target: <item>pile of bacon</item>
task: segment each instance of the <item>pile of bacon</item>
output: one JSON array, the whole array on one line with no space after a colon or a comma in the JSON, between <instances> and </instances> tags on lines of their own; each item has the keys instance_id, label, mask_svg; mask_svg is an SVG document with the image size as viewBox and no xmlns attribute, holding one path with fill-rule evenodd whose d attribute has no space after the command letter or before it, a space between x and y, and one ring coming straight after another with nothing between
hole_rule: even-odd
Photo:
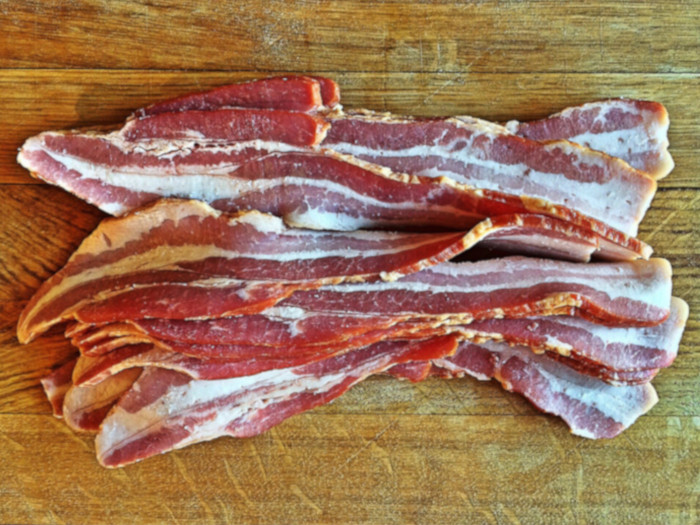
<instances>
[{"instance_id":1,"label":"pile of bacon","mask_svg":"<svg viewBox=\"0 0 700 525\"><path fill-rule=\"evenodd\" d=\"M88 236L62 269L42 285L23 312L18 325L18 340L27 343L56 324L68 322L65 334L80 354L42 381L55 412L74 430L96 432L97 457L104 466L117 467L190 444L226 435L243 437L259 434L291 416L331 401L369 375L384 373L418 382L429 376L494 378L544 411L561 417L575 434L592 438L615 437L658 401L650 380L675 358L688 313L686 304L671 294L671 267L664 259L650 259L651 248L634 237L657 184L674 166L667 150L668 117L656 102L609 100L573 108L538 122L498 125L467 117L421 119L341 109L337 84L319 77L286 77L240 84L174 99L138 110L119 129L47 132L26 140L18 161L40 179L59 186L117 217L106 219Z\"/></svg>"}]
</instances>

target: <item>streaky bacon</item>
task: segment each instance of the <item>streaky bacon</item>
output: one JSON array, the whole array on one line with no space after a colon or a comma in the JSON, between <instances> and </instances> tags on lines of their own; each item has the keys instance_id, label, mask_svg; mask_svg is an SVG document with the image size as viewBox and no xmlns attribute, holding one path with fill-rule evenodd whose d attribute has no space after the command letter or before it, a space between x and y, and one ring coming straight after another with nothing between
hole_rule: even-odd
<instances>
[{"instance_id":1,"label":"streaky bacon","mask_svg":"<svg viewBox=\"0 0 700 525\"><path fill-rule=\"evenodd\" d=\"M649 327L604 326L573 317L559 316L478 320L466 325L454 324L445 318L417 320L405 317L398 317L313 313L298 309L273 308L256 315L197 321L150 319L108 324L78 333L71 341L88 359L82 360L74 377L76 384L96 382L122 368L152 365L154 360L175 360L179 371L187 372L188 366L200 364L187 358L203 359L210 365L225 363L219 371L202 373L198 371L189 374L198 379L210 379L266 370L287 359L298 364L382 340L411 338L454 333L470 341L496 340L529 347L535 351L562 355L567 365L610 382L620 383L646 381L660 368L670 366L676 356L688 312L687 304L679 298L672 298L670 317L660 325ZM239 363L248 359L255 360L251 365ZM153 344L159 351L145 352L150 350Z\"/></svg>"},{"instance_id":2,"label":"streaky bacon","mask_svg":"<svg viewBox=\"0 0 700 525\"><path fill-rule=\"evenodd\" d=\"M43 389L46 396L52 407L52 412L55 418L63 419L63 403L66 393L72 385L72 374L78 360L78 356L76 355L54 370L49 374L40 380Z\"/></svg>"},{"instance_id":3,"label":"streaky bacon","mask_svg":"<svg viewBox=\"0 0 700 525\"><path fill-rule=\"evenodd\" d=\"M668 151L668 140L667 135L669 120L667 112L662 104L649 101L622 99L610 99L586 104L579 106L567 108L561 112L540 120L525 122L511 121L506 124L507 129L513 133L538 141L565 139L624 160L632 166L649 174L656 179L664 178L674 168L674 162Z\"/></svg>"},{"instance_id":4,"label":"streaky bacon","mask_svg":"<svg viewBox=\"0 0 700 525\"><path fill-rule=\"evenodd\" d=\"M323 140L330 126L326 120L320 117L304 113L279 110L259 109L226 108L208 111L191 111L159 114L129 121L118 131L112 132L129 141L140 141L157 139L159 141L193 141L198 144L225 143L253 141L279 142L293 146L316 146Z\"/></svg>"},{"instance_id":5,"label":"streaky bacon","mask_svg":"<svg viewBox=\"0 0 700 525\"><path fill-rule=\"evenodd\" d=\"M228 107L263 108L311 112L336 105L339 100L339 90L334 81L321 77L290 76L286 77L274 77L220 87L207 91L186 95L156 103L136 111L133 117L138 118L162 113L189 110L209 110Z\"/></svg>"},{"instance_id":6,"label":"streaky bacon","mask_svg":"<svg viewBox=\"0 0 700 525\"><path fill-rule=\"evenodd\" d=\"M65 396L63 407L64 418L69 427L78 432L97 432L100 425L112 407L119 399L133 384L141 373L141 369L135 368L129 368L106 377L99 384L78 386L74 384L69 388Z\"/></svg>"},{"instance_id":7,"label":"streaky bacon","mask_svg":"<svg viewBox=\"0 0 700 525\"><path fill-rule=\"evenodd\" d=\"M594 239L601 257L611 259L626 259L651 256L651 247L596 219L543 199L489 189L477 189L443 178L401 174L336 152L294 151L294 146L256 141L218 147L199 147L188 141L150 141L148 147L119 139L116 133L101 135L95 133L47 132L27 140L18 156L18 161L33 174L74 194L110 214L120 215L162 197L196 198L208 202L215 208L226 211L254 209L281 217L290 225L303 228L333 230L377 229L468 229L487 217L510 214L541 214L560 219L587 231L586 237ZM543 240L522 235L517 246L543 245Z\"/></svg>"},{"instance_id":8,"label":"streaky bacon","mask_svg":"<svg viewBox=\"0 0 700 525\"><path fill-rule=\"evenodd\" d=\"M651 326L662 322L669 316L671 295L671 266L665 259L638 260L633 262L580 264L551 260L520 257L508 257L474 262L443 263L403 277L393 282L328 285L314 290L300 290L279 302L278 306L299 307L311 311L332 313L425 316L452 316L463 321L499 317L526 317L556 313L582 316L595 321L616 325Z\"/></svg>"},{"instance_id":9,"label":"streaky bacon","mask_svg":"<svg viewBox=\"0 0 700 525\"><path fill-rule=\"evenodd\" d=\"M461 328L462 334L472 340L488 339L502 340L511 344L526 346L538 351L545 351L569 357L573 361L591 365L598 365L608 370L631 372L669 367L675 359L688 315L688 305L681 299L672 297L669 317L659 325L641 327L625 326L606 326L592 323L580 318L563 316L478 320Z\"/></svg>"},{"instance_id":10,"label":"streaky bacon","mask_svg":"<svg viewBox=\"0 0 700 525\"><path fill-rule=\"evenodd\" d=\"M477 344L462 342L454 356L433 361L436 367L435 374L444 377L460 377L466 374L482 380L497 379L505 389L522 395L542 411L558 416L565 421L575 435L594 439L614 437L627 428L639 417L652 408L659 399L651 384L624 386L613 386L591 377L579 373L559 362L542 355L535 354L527 348L492 342Z\"/></svg>"},{"instance_id":11,"label":"streaky bacon","mask_svg":"<svg viewBox=\"0 0 700 525\"><path fill-rule=\"evenodd\" d=\"M124 218L104 220L83 242L64 267L42 285L22 313L18 326L18 338L25 343L52 325L70 318L87 301L95 301L115 290L131 290L146 307L151 299L170 309L163 297L150 297L139 288L156 282L164 290L179 286L180 299L207 300L207 281L226 284L226 311L233 313L265 308L296 289L330 283L396 278L448 259L463 251L468 240L463 233L429 234L375 232L321 232L286 228L279 218L255 212L226 215L198 201L162 201Z\"/></svg>"},{"instance_id":12,"label":"streaky bacon","mask_svg":"<svg viewBox=\"0 0 700 525\"><path fill-rule=\"evenodd\" d=\"M274 304L316 312L421 317L445 316L463 322L502 316L527 317L542 315L573 315L606 324L649 326L663 322L670 314L671 270L668 261L661 259L642 260L623 263L600 263L585 265L540 259L510 257L469 263L444 263L406 276L393 282L357 283L305 287L299 286L286 295L278 293ZM71 312L73 318L84 323L98 324L144 318L195 319L231 316L231 298L240 288L225 278L212 278L203 282L193 281L186 284L156 284L125 288L110 294L99 294L86 300ZM257 313L273 305L268 302L262 308L241 313ZM233 299L237 305L240 299L235 295Z\"/></svg>"},{"instance_id":13,"label":"streaky bacon","mask_svg":"<svg viewBox=\"0 0 700 525\"><path fill-rule=\"evenodd\" d=\"M656 190L656 183L647 174L634 169L624 162L566 141L555 141L544 144L508 133L486 121L462 118L417 119L369 112L347 113L337 112L329 116L331 127L323 143L323 147L389 168L395 172L438 178L446 177L462 185L514 195L549 203L555 207L563 207L609 226L627 235L634 236Z\"/></svg>"},{"instance_id":14,"label":"streaky bacon","mask_svg":"<svg viewBox=\"0 0 700 525\"><path fill-rule=\"evenodd\" d=\"M413 362L396 365L386 370L385 374L390 375L400 380L407 380L414 383L421 382L431 375L432 367L432 363L428 361L426 362Z\"/></svg>"},{"instance_id":15,"label":"streaky bacon","mask_svg":"<svg viewBox=\"0 0 700 525\"><path fill-rule=\"evenodd\" d=\"M379 343L367 348L300 367L275 370L247 377L214 381L197 381L177 372L158 368L147 368L133 387L124 395L102 423L96 442L98 460L106 467L118 467L197 442L209 440L222 436L246 437L260 434L291 416L329 402L369 375L379 373L397 364L412 361L423 361L446 356L454 352L458 342L451 336L424 341Z\"/></svg>"}]
</instances>

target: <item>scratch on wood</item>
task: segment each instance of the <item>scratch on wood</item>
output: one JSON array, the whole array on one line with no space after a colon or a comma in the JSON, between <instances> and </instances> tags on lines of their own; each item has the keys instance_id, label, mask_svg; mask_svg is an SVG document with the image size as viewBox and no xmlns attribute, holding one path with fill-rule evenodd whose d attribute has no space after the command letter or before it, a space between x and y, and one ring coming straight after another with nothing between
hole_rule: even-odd
<instances>
[{"instance_id":1,"label":"scratch on wood","mask_svg":"<svg viewBox=\"0 0 700 525\"><path fill-rule=\"evenodd\" d=\"M251 500L245 491L241 486L236 475L233 472L227 459L223 458L224 465L227 475L229 479L232 483L234 488L239 495L247 506L252 509L257 510L257 508L253 501Z\"/></svg>"},{"instance_id":2,"label":"scratch on wood","mask_svg":"<svg viewBox=\"0 0 700 525\"><path fill-rule=\"evenodd\" d=\"M20 443L11 438L5 433L1 433L0 436L6 441L11 444L12 447L20 451L25 451L26 447Z\"/></svg>"},{"instance_id":3,"label":"scratch on wood","mask_svg":"<svg viewBox=\"0 0 700 525\"><path fill-rule=\"evenodd\" d=\"M254 441L250 440L249 442L253 452L253 456L255 459L262 474L263 479L266 483L268 480L267 472L262 461L259 451L258 451Z\"/></svg>"},{"instance_id":4,"label":"scratch on wood","mask_svg":"<svg viewBox=\"0 0 700 525\"><path fill-rule=\"evenodd\" d=\"M209 521L215 521L215 516L212 510L199 491L199 486L192 480L187 471L186 467L182 461L177 455L177 453L173 453L171 456L179 472L201 504L206 514Z\"/></svg>"},{"instance_id":5,"label":"scratch on wood","mask_svg":"<svg viewBox=\"0 0 700 525\"><path fill-rule=\"evenodd\" d=\"M388 431L391 428L398 422L398 418L394 418L393 420L377 433L376 433L374 437L369 440L348 457L344 463L339 468L334 471L335 472L341 468L345 468L361 453L382 437L382 435Z\"/></svg>"},{"instance_id":6,"label":"scratch on wood","mask_svg":"<svg viewBox=\"0 0 700 525\"><path fill-rule=\"evenodd\" d=\"M636 453L638 455L641 457L643 455L639 448L631 439L626 433L621 434L628 443L629 443Z\"/></svg>"},{"instance_id":7,"label":"scratch on wood","mask_svg":"<svg viewBox=\"0 0 700 525\"><path fill-rule=\"evenodd\" d=\"M425 105L438 94L453 84L459 79L460 75L456 75L445 82L439 87L423 99L422 104Z\"/></svg>"},{"instance_id":8,"label":"scratch on wood","mask_svg":"<svg viewBox=\"0 0 700 525\"><path fill-rule=\"evenodd\" d=\"M161 505L168 513L173 521L171 523L175 525L179 525L181 522L176 516L173 512L169 505L166 503L162 502Z\"/></svg>"},{"instance_id":9,"label":"scratch on wood","mask_svg":"<svg viewBox=\"0 0 700 525\"><path fill-rule=\"evenodd\" d=\"M307 496L304 493L295 483L290 487L292 492L311 508L313 509L315 513L319 515L323 513L322 509L317 505Z\"/></svg>"},{"instance_id":10,"label":"scratch on wood","mask_svg":"<svg viewBox=\"0 0 700 525\"><path fill-rule=\"evenodd\" d=\"M689 209L694 209L696 203L700 202L700 194L698 194L689 202L671 211L646 237L645 241L649 243L656 234L660 231L680 212L685 211Z\"/></svg>"},{"instance_id":11,"label":"scratch on wood","mask_svg":"<svg viewBox=\"0 0 700 525\"><path fill-rule=\"evenodd\" d=\"M584 488L584 478L583 457L579 448L580 447L574 447L572 451L575 457L576 468L572 497L570 504L575 523L579 523L578 516L578 509L581 502L581 498Z\"/></svg>"}]
</instances>

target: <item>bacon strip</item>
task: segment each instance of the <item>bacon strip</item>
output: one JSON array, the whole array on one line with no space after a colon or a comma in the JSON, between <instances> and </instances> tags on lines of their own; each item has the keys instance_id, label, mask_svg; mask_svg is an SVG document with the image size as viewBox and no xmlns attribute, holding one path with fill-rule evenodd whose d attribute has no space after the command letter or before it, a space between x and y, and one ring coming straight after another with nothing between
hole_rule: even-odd
<instances>
[{"instance_id":1,"label":"bacon strip","mask_svg":"<svg viewBox=\"0 0 700 525\"><path fill-rule=\"evenodd\" d=\"M637 418L651 409L659 399L651 384L632 386L611 386L591 377L577 373L570 368L556 361L534 353L523 347L512 347L502 343L488 342L477 345L464 341L453 357L434 360L436 376L459 377L466 374L482 380L497 379L505 389L521 394L542 411L555 415L563 419L575 435L594 439L614 437L634 423Z\"/></svg>"},{"instance_id":2,"label":"bacon strip","mask_svg":"<svg viewBox=\"0 0 700 525\"><path fill-rule=\"evenodd\" d=\"M42 386L45 394L52 407L53 416L59 419L63 419L63 404L66 393L72 385L71 378L78 359L77 355L54 370L48 375L40 380Z\"/></svg>"},{"instance_id":3,"label":"bacon strip","mask_svg":"<svg viewBox=\"0 0 700 525\"><path fill-rule=\"evenodd\" d=\"M177 113L160 113L155 115L129 121L118 131L114 132L129 141L140 141L152 139L165 140L191 140L199 144L220 142L224 143L259 140L277 142L294 146L316 146L323 140L330 125L322 118L304 113L277 110L232 108L207 111L189 111ZM105 136L106 141L115 140Z\"/></svg>"},{"instance_id":4,"label":"bacon strip","mask_svg":"<svg viewBox=\"0 0 700 525\"><path fill-rule=\"evenodd\" d=\"M663 105L656 102L636 100L614 99L590 103L565 109L561 112L541 120L522 123L514 120L507 123L506 128L513 133L538 141L564 139L571 141L625 160L633 167L648 173L655 179L663 178L674 168L674 162L668 151L668 140L667 135L669 121L667 112Z\"/></svg>"},{"instance_id":5,"label":"bacon strip","mask_svg":"<svg viewBox=\"0 0 700 525\"><path fill-rule=\"evenodd\" d=\"M487 217L508 214L537 213L560 219L585 230L603 256L610 259L648 257L652 250L642 242L595 219L547 200L489 189L475 189L445 178L399 174L372 164L333 152L293 151L294 146L256 141L218 147L197 147L191 142L156 141L148 146L123 141L115 134L48 132L29 139L18 154L18 161L35 175L76 195L110 214L119 215L164 196L195 198L209 202L215 208L226 211L253 209L280 216L291 226L330 230L387 229L468 229ZM527 236L523 236L517 247L529 244Z\"/></svg>"},{"instance_id":6,"label":"bacon strip","mask_svg":"<svg viewBox=\"0 0 700 525\"><path fill-rule=\"evenodd\" d=\"M147 368L131 390L127 392L103 422L96 440L97 457L101 464L109 468L117 467L194 443L212 439L225 435L244 437L260 434L291 416L329 402L369 375L382 372L394 365L406 362L439 358L454 352L457 343L453 337L408 343L395 342L379 343L368 348L301 367L276 370L242 378L213 381L197 381L177 372L156 368Z\"/></svg>"},{"instance_id":7,"label":"bacon strip","mask_svg":"<svg viewBox=\"0 0 700 525\"><path fill-rule=\"evenodd\" d=\"M464 263L444 263L404 277L394 282L328 285L313 291L300 290L280 302L278 306L297 307L320 312L422 316L454 316L464 321L505 316L510 317L525 317L563 310L605 323L635 326L652 326L664 321L669 315L671 292L671 266L665 259L619 263L600 263L584 265L550 260L519 257L506 258Z\"/></svg>"},{"instance_id":8,"label":"bacon strip","mask_svg":"<svg viewBox=\"0 0 700 525\"><path fill-rule=\"evenodd\" d=\"M92 385L71 386L66 393L63 405L64 418L69 427L78 432L97 432L103 420L114 405L133 384L141 373L141 369L135 368L129 368L106 377L100 383Z\"/></svg>"},{"instance_id":9,"label":"bacon strip","mask_svg":"<svg viewBox=\"0 0 700 525\"><path fill-rule=\"evenodd\" d=\"M207 280L226 285L227 304L225 309L231 313L268 306L296 289L346 281L393 279L448 259L464 250L467 238L461 233L429 234L366 232L333 233L288 229L275 217L255 212L225 215L198 201L164 201L124 218L103 221L70 258L65 267L43 284L22 313L18 326L18 338L25 343L54 324L72 317L85 301L94 301L116 289L141 292L140 286L157 283L165 289L180 285L180 298L206 299ZM152 298L168 309L166 295ZM136 293L147 306L147 293ZM198 287L196 281L203 279L204 287ZM204 296L196 295L204 289Z\"/></svg>"},{"instance_id":10,"label":"bacon strip","mask_svg":"<svg viewBox=\"0 0 700 525\"><path fill-rule=\"evenodd\" d=\"M562 316L515 319L493 319L474 322L462 328L462 333L471 339L487 339L502 340L511 344L522 345L541 351L547 351L569 357L572 362L600 365L609 370L631 372L669 367L675 359L688 315L688 307L684 300L674 297L671 301L671 312L668 318L660 325L643 327L617 326L603 326L588 322L579 318Z\"/></svg>"},{"instance_id":11,"label":"bacon strip","mask_svg":"<svg viewBox=\"0 0 700 525\"><path fill-rule=\"evenodd\" d=\"M525 196L529 199L544 201L589 217L631 236L636 234L638 225L647 209L656 190L656 184L649 176L618 160L564 141L543 144L513 135L490 123L476 119L416 119L364 112L348 114L337 113L330 116L331 128L323 143L324 147L390 168L396 172L432 177L447 177L458 183L477 188Z\"/></svg>"},{"instance_id":12,"label":"bacon strip","mask_svg":"<svg viewBox=\"0 0 700 525\"><path fill-rule=\"evenodd\" d=\"M199 379L210 379L266 370L287 359L302 363L382 340L452 333L477 343L484 340L500 340L563 356L567 365L610 382L616 383L647 381L661 368L669 366L675 359L688 313L687 304L679 298L672 298L670 317L660 325L649 327L607 327L573 317L559 316L516 319L510 318L475 321L468 325L451 324L445 319L422 320L400 317L320 314L292 308L273 308L257 315L198 321L184 321L153 319L110 324L76 334L72 341L84 356L104 356L82 359L74 376L75 384L97 382L123 368L153 365L154 361L172 363L164 366L176 369ZM187 371L200 365L199 358L205 359L215 372ZM245 359L255 360L253 364L240 364Z\"/></svg>"},{"instance_id":13,"label":"bacon strip","mask_svg":"<svg viewBox=\"0 0 700 525\"><path fill-rule=\"evenodd\" d=\"M445 316L461 322L505 316L528 317L539 315L573 315L608 324L626 324L632 326L651 326L663 322L670 314L671 272L669 263L662 259L624 263L601 263L585 266L557 261L512 257L469 263L447 263L412 274L394 282L341 284L305 288L300 285L285 296L277 293L275 302L280 306L299 308L308 311L329 313L423 317ZM212 278L204 282L195 281L180 285L158 284L130 287L108 294L87 298L72 313L74 318L84 323L97 324L143 318L192 319L231 316L231 302L239 304L238 285L232 287L229 279ZM256 313L272 305L268 302L263 308L241 313Z\"/></svg>"},{"instance_id":14,"label":"bacon strip","mask_svg":"<svg viewBox=\"0 0 700 525\"><path fill-rule=\"evenodd\" d=\"M338 86L332 80L320 77L290 76L288 77L274 77L225 86L208 91L186 95L154 104L138 110L133 114L135 118L175 111L194 110L210 110L228 107L264 108L311 112L337 105L339 98Z\"/></svg>"}]
</instances>

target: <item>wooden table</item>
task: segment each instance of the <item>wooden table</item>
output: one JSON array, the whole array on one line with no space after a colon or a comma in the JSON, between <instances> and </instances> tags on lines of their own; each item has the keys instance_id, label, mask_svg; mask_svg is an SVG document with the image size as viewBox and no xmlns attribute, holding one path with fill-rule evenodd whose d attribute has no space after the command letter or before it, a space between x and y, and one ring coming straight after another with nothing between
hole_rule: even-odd
<instances>
[{"instance_id":1,"label":"wooden table","mask_svg":"<svg viewBox=\"0 0 700 525\"><path fill-rule=\"evenodd\" d=\"M583 523L696 524L700 518L700 402L700 288L700 175L700 4L696 2L477 2L261 2L104 2L0 2L0 367L0 523ZM621 436L611 441L591 441L571 436L562 422L538 413L518 396L503 393L496 384L465 380L429 380L415 386L385 378L370 379L334 403L288 421L264 435L248 440L219 439L112 472L97 466L91 437L76 436L52 416L37 381L70 352L59 334L20 347L14 334L17 315L41 282L59 268L102 215L92 207L58 189L37 183L13 161L23 139L43 130L116 122L141 105L171 95L279 72L306 72L332 76L340 82L345 106L427 115L469 114L494 120L539 118L569 105L616 95L663 101L671 116L670 142L677 168L661 185L639 235L674 265L674 293L690 302L691 315L678 360L655 381L661 400L654 410Z\"/></svg>"}]
</instances>

